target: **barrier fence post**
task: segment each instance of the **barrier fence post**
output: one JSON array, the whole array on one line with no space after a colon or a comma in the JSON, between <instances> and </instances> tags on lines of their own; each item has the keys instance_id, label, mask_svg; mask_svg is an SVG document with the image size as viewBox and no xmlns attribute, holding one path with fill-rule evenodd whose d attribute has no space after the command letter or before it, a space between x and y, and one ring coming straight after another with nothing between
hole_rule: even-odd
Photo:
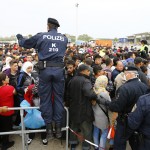
<instances>
[{"instance_id":1,"label":"barrier fence post","mask_svg":"<svg viewBox=\"0 0 150 150\"><path fill-rule=\"evenodd\" d=\"M68 150L68 144L69 130L69 112L67 107L65 107L67 113L66 126L66 150Z\"/></svg>"},{"instance_id":2,"label":"barrier fence post","mask_svg":"<svg viewBox=\"0 0 150 150\"><path fill-rule=\"evenodd\" d=\"M22 109L20 110L21 122L21 126L22 134L21 132L22 138L22 150L25 150L25 144L24 131L25 127L24 126L24 118L23 120L24 110Z\"/></svg>"},{"instance_id":3,"label":"barrier fence post","mask_svg":"<svg viewBox=\"0 0 150 150\"><path fill-rule=\"evenodd\" d=\"M39 107L22 107L24 108L18 107L14 107L16 108L8 108L8 110L18 110L20 111L21 123L21 130L19 131L1 132L0 135L18 134L21 134L22 138L22 150L28 150L27 137L27 135L25 134L30 133L34 133L45 132L45 130L33 130L35 131L29 130L25 130L24 119L24 110L27 109L39 109ZM68 145L69 141L68 143L69 135L69 112L67 107L64 107L67 113L66 125L65 129L62 130L66 130L66 150L68 150Z\"/></svg>"}]
</instances>

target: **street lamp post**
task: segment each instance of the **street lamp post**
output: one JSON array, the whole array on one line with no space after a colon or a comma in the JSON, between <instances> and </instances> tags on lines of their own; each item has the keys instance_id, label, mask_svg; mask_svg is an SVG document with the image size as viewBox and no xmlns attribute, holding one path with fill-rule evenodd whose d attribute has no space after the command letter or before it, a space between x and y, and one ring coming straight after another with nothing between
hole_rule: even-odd
<instances>
[{"instance_id":1,"label":"street lamp post","mask_svg":"<svg viewBox=\"0 0 150 150\"><path fill-rule=\"evenodd\" d=\"M75 4L76 10L76 37L75 41L77 41L78 33L78 8L79 4L77 3Z\"/></svg>"}]
</instances>

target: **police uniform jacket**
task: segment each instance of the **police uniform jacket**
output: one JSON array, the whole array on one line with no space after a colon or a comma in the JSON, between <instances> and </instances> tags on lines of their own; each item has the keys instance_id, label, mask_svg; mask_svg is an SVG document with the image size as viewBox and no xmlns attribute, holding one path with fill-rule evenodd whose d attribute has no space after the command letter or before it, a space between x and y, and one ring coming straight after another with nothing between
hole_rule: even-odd
<instances>
[{"instance_id":1,"label":"police uniform jacket","mask_svg":"<svg viewBox=\"0 0 150 150\"><path fill-rule=\"evenodd\" d=\"M70 81L70 82L68 86L68 90L70 106L69 108L70 116L70 120L75 123L83 123L81 122L86 121L90 122L94 121L94 116L92 108L91 100L95 100L97 97L98 96L94 93L91 82L90 83L89 77L88 77L84 75L80 74L76 76Z\"/></svg>"},{"instance_id":2,"label":"police uniform jacket","mask_svg":"<svg viewBox=\"0 0 150 150\"><path fill-rule=\"evenodd\" d=\"M32 37L28 39L22 38L18 41L20 46L28 49L33 48L37 49L38 51L39 60L41 61L45 60L44 61L59 62L63 62L64 53L65 53L68 41L67 37L63 35L60 33L58 33L56 29L52 29L47 32L39 33Z\"/></svg>"},{"instance_id":3,"label":"police uniform jacket","mask_svg":"<svg viewBox=\"0 0 150 150\"><path fill-rule=\"evenodd\" d=\"M123 85L119 88L116 99L114 101L110 102L107 103L109 103L108 105L110 110L114 112L118 112L120 114L126 114L130 112L140 96L145 94L147 92L148 88L144 83L140 82L138 78L134 78L130 80L129 80Z\"/></svg>"},{"instance_id":4,"label":"police uniform jacket","mask_svg":"<svg viewBox=\"0 0 150 150\"><path fill-rule=\"evenodd\" d=\"M137 130L142 133L145 137L150 139L150 94L146 94L146 95L140 97L138 101L137 102L136 106L137 106L136 110L132 113L129 114L128 119L128 124L131 129L135 130L139 129Z\"/></svg>"}]
</instances>

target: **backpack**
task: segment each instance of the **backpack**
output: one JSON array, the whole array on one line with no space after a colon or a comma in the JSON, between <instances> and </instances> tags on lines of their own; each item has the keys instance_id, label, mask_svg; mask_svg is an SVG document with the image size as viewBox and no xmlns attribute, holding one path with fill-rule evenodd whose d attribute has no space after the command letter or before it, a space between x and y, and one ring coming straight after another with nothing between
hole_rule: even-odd
<instances>
[{"instance_id":1,"label":"backpack","mask_svg":"<svg viewBox=\"0 0 150 150\"><path fill-rule=\"evenodd\" d=\"M109 74L106 75L108 79L108 83L106 89L108 92L111 92L115 90L114 84L111 79L108 75ZM103 70L107 72L107 73L111 73L112 72L108 69Z\"/></svg>"}]
</instances>

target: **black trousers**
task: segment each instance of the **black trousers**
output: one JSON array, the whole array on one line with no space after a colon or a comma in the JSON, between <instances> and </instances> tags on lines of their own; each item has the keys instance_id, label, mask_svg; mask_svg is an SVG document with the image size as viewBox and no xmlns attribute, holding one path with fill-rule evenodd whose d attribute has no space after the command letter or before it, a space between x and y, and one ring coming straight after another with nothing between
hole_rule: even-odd
<instances>
[{"instance_id":1,"label":"black trousers","mask_svg":"<svg viewBox=\"0 0 150 150\"><path fill-rule=\"evenodd\" d=\"M47 135L47 133L45 132L41 132L41 137L42 141L44 139L46 139ZM30 139L34 139L35 135L35 133L29 133L29 137ZM46 126L45 126L40 129L46 129ZM34 130L32 129L26 128L29 130Z\"/></svg>"},{"instance_id":2,"label":"black trousers","mask_svg":"<svg viewBox=\"0 0 150 150\"><path fill-rule=\"evenodd\" d=\"M79 128L82 132L84 138L90 141L92 141L92 122L89 122L85 121L81 123L80 124L72 122L71 123L71 129L72 129L76 132L80 131L79 130ZM78 139L76 135L71 132L70 131L70 135L69 142L71 144L76 144L74 145L78 144ZM90 150L90 144L85 142L84 140L82 143L82 150Z\"/></svg>"},{"instance_id":3,"label":"black trousers","mask_svg":"<svg viewBox=\"0 0 150 150\"><path fill-rule=\"evenodd\" d=\"M0 114L0 132L7 132L12 130L12 116L1 116ZM2 145L7 145L7 144L9 141L9 135L2 135L1 138Z\"/></svg>"}]
</instances>

